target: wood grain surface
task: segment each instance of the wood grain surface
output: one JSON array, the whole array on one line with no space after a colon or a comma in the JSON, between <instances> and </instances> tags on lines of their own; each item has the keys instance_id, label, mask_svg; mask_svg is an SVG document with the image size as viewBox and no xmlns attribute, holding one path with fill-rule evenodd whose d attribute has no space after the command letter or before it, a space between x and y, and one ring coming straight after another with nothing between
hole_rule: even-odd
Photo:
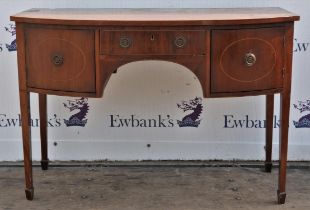
<instances>
[{"instance_id":1,"label":"wood grain surface","mask_svg":"<svg viewBox=\"0 0 310 210\"><path fill-rule=\"evenodd\" d=\"M299 16L280 8L272 7L266 8L204 8L200 9L196 8L176 9L101 9L97 8L87 9L76 8L54 9L30 9L12 16L11 17L11 21L33 23L57 24L80 25L86 24L89 25L119 25L120 21L124 25L148 25L146 26L155 25L219 25L240 24L263 23L270 23L294 21L299 19Z\"/></svg>"}]
</instances>

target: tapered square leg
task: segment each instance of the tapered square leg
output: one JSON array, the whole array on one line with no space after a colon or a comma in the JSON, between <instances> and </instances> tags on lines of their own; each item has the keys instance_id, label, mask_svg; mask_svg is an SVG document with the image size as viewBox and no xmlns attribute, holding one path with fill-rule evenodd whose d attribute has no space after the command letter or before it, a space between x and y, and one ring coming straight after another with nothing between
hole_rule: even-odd
<instances>
[{"instance_id":1,"label":"tapered square leg","mask_svg":"<svg viewBox=\"0 0 310 210\"><path fill-rule=\"evenodd\" d=\"M277 194L278 204L284 204L286 199L286 193L284 192L279 192L279 191L278 189Z\"/></svg>"},{"instance_id":2,"label":"tapered square leg","mask_svg":"<svg viewBox=\"0 0 310 210\"><path fill-rule=\"evenodd\" d=\"M40 161L41 165L41 169L44 170L48 170L49 162L49 160L42 160Z\"/></svg>"},{"instance_id":3,"label":"tapered square leg","mask_svg":"<svg viewBox=\"0 0 310 210\"><path fill-rule=\"evenodd\" d=\"M281 118L280 134L279 155L279 178L277 196L278 194L278 203L280 204L284 204L285 202L286 194L285 190L286 186L286 174L287 162L288 140L289 118L290 99L290 95L289 92L284 91L286 92L280 94L281 100L280 98L281 104L280 112Z\"/></svg>"},{"instance_id":4,"label":"tapered square leg","mask_svg":"<svg viewBox=\"0 0 310 210\"><path fill-rule=\"evenodd\" d=\"M285 54L286 58L286 62L285 67L283 71L283 78L284 76L283 85L283 90L280 95L280 118L281 122L279 132L280 141L279 142L279 168L278 189L277 193L278 199L278 204L284 204L286 197L286 177L287 161L288 143L289 121L290 105L291 83L292 67L293 45L293 38L294 28L293 24L289 24L286 26L285 39L286 52Z\"/></svg>"},{"instance_id":5,"label":"tapered square leg","mask_svg":"<svg viewBox=\"0 0 310 210\"><path fill-rule=\"evenodd\" d=\"M34 188L27 189L26 187L25 192L25 193L27 200L33 200L34 196Z\"/></svg>"},{"instance_id":6,"label":"tapered square leg","mask_svg":"<svg viewBox=\"0 0 310 210\"><path fill-rule=\"evenodd\" d=\"M266 172L271 173L273 165L272 162L265 162L264 166L265 165L264 167L265 171Z\"/></svg>"},{"instance_id":7,"label":"tapered square leg","mask_svg":"<svg viewBox=\"0 0 310 210\"><path fill-rule=\"evenodd\" d=\"M274 107L274 96L273 94L271 95L266 95L266 134L265 153L266 157L265 162L265 172L271 172L272 168L272 147L273 129L273 125Z\"/></svg>"},{"instance_id":8,"label":"tapered square leg","mask_svg":"<svg viewBox=\"0 0 310 210\"><path fill-rule=\"evenodd\" d=\"M49 161L48 158L48 151L47 132L47 98L46 94L39 94L39 109L40 123L40 127L41 145L41 166L42 170L47 170Z\"/></svg>"},{"instance_id":9,"label":"tapered square leg","mask_svg":"<svg viewBox=\"0 0 310 210\"><path fill-rule=\"evenodd\" d=\"M20 96L20 105L21 111L22 129L23 146L24 160L25 182L25 189L26 197L29 201L33 199L33 194L34 190L33 185L32 161L31 137L31 130L30 103L30 96L29 92L20 90L22 91L19 92Z\"/></svg>"}]
</instances>

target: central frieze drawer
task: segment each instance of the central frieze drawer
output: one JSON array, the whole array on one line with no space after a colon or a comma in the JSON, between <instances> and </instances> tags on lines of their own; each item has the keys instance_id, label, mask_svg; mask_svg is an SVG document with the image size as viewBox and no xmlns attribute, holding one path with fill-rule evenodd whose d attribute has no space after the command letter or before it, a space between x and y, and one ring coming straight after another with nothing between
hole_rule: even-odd
<instances>
[{"instance_id":1,"label":"central frieze drawer","mask_svg":"<svg viewBox=\"0 0 310 210\"><path fill-rule=\"evenodd\" d=\"M205 33L204 31L196 30L187 30L171 31L167 30L161 31L154 31L150 30L146 31L132 30L124 31L112 30L100 30L100 50L101 54L118 55L124 55L131 54L129 55L140 54L161 54L172 55L176 54L180 55L185 54L183 55L204 54L205 52L205 41L204 37Z\"/></svg>"}]
</instances>

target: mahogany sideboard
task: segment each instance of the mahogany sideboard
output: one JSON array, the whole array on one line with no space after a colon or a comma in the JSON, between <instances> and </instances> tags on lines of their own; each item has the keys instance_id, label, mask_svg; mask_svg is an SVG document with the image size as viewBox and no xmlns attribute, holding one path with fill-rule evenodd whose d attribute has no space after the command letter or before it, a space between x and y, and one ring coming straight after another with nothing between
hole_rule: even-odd
<instances>
[{"instance_id":1,"label":"mahogany sideboard","mask_svg":"<svg viewBox=\"0 0 310 210\"><path fill-rule=\"evenodd\" d=\"M118 67L127 63L140 60L163 60L177 63L186 67L196 75L200 82L205 98L251 96L266 95L266 152L265 171L270 172L272 167L271 155L272 151L272 140L274 100L274 94L280 93L280 115L281 120L278 188L277 195L279 204L285 203L286 194L285 190L288 142L288 131L290 102L294 21L299 20L299 16L280 8L232 8L228 9L31 9L11 16L11 20L16 22L19 87L22 129L26 191L26 198L32 201L34 194L32 168L29 92L34 92L39 94L39 107L42 161L41 165L43 170L48 169L47 134L47 95L53 95L87 97L102 97L106 85L112 73L116 71Z\"/></svg>"}]
</instances>

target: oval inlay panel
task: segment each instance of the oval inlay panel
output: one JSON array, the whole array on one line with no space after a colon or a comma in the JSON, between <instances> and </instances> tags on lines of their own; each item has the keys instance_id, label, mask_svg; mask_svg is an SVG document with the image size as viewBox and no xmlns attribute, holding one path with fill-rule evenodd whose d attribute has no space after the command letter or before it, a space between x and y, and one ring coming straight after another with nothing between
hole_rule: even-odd
<instances>
[{"instance_id":1,"label":"oval inlay panel","mask_svg":"<svg viewBox=\"0 0 310 210\"><path fill-rule=\"evenodd\" d=\"M233 42L224 49L220 57L220 67L223 72L229 77L234 80L241 82L251 82L256 81L262 79L270 74L273 70L275 66L276 62L276 52L273 46L268 42L262 39L256 38L245 38ZM245 64L245 56L249 53L254 54L256 59L255 64L250 66Z\"/></svg>"},{"instance_id":2,"label":"oval inlay panel","mask_svg":"<svg viewBox=\"0 0 310 210\"><path fill-rule=\"evenodd\" d=\"M39 57L32 59L39 59L43 62L35 62L36 68L40 69L48 75L48 80L53 81L69 81L77 78L85 71L86 63L86 59L85 54L80 47L73 43L68 40L56 38L48 38L50 39L41 40L36 46L37 50L41 52L40 54L35 54ZM62 65L56 65L52 62L52 58L55 54L59 54L63 55L63 61Z\"/></svg>"}]
</instances>

